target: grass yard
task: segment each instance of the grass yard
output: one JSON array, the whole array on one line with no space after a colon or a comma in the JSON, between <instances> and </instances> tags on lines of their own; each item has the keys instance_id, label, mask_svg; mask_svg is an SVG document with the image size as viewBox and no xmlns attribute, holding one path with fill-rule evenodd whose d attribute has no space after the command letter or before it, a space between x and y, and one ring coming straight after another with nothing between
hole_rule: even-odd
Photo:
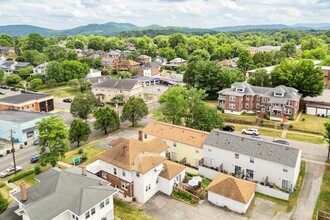
<instances>
[{"instance_id":1,"label":"grass yard","mask_svg":"<svg viewBox=\"0 0 330 220\"><path fill-rule=\"evenodd\" d=\"M225 125L233 125L235 127L235 131L241 132L240 131L243 129L250 128L258 128L260 130L260 134L262 135L274 137L281 137L282 131L282 130L269 129L265 129L261 127L255 126L246 125L231 123L225 123Z\"/></svg>"},{"instance_id":2,"label":"grass yard","mask_svg":"<svg viewBox=\"0 0 330 220\"><path fill-rule=\"evenodd\" d=\"M75 149L67 153L65 159L64 157L63 162L65 162L71 164L73 163L73 159L79 157L81 158L83 154L87 154L85 155L89 158L87 160L77 166L87 165L95 161L96 159L96 155L104 151L105 149L98 147L96 147L91 145L87 145L79 148L78 148ZM77 153L80 148L83 149L83 153L81 154Z\"/></svg>"},{"instance_id":3,"label":"grass yard","mask_svg":"<svg viewBox=\"0 0 330 220\"><path fill-rule=\"evenodd\" d=\"M323 144L324 142L324 138L320 136L321 137L311 136L305 133L300 133L302 134L288 132L286 135L286 139L296 140L299 141L312 143L317 144Z\"/></svg>"},{"instance_id":4,"label":"grass yard","mask_svg":"<svg viewBox=\"0 0 330 220\"><path fill-rule=\"evenodd\" d=\"M301 114L299 121L295 122L292 123L294 129L298 129L303 131L307 131L316 132L322 134L324 134L325 130L324 123L329 122L330 122L330 120L329 118L325 118L319 117L313 115ZM302 120L305 119L305 121Z\"/></svg>"},{"instance_id":5,"label":"grass yard","mask_svg":"<svg viewBox=\"0 0 330 220\"><path fill-rule=\"evenodd\" d=\"M223 118L225 122L229 122L243 124L249 124L254 125L256 121L256 115L254 114L248 114L244 113L240 115L235 115L223 113L221 113L221 115Z\"/></svg>"},{"instance_id":6,"label":"grass yard","mask_svg":"<svg viewBox=\"0 0 330 220\"><path fill-rule=\"evenodd\" d=\"M329 212L330 214L330 166L326 166L321 187L321 188L316 205L314 211L313 219L315 219L318 211L320 210L321 211Z\"/></svg>"},{"instance_id":7,"label":"grass yard","mask_svg":"<svg viewBox=\"0 0 330 220\"><path fill-rule=\"evenodd\" d=\"M51 89L43 90L39 91L50 95L52 95L58 98L64 98L71 97L76 95L78 91L70 87L69 87L63 86L65 87L59 87Z\"/></svg>"},{"instance_id":8,"label":"grass yard","mask_svg":"<svg viewBox=\"0 0 330 220\"><path fill-rule=\"evenodd\" d=\"M147 219L151 220L155 220L155 218L151 217L140 211L135 207L122 201L115 198L114 199L114 215L119 218L125 220L147 220Z\"/></svg>"},{"instance_id":9,"label":"grass yard","mask_svg":"<svg viewBox=\"0 0 330 220\"><path fill-rule=\"evenodd\" d=\"M218 100L204 100L205 103L213 107L217 107L218 103Z\"/></svg>"}]
</instances>

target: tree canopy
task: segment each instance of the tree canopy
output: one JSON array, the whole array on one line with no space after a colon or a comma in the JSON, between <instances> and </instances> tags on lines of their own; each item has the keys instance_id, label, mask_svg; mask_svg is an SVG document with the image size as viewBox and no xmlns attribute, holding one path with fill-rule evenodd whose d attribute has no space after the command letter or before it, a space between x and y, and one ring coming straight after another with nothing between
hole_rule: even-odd
<instances>
[{"instance_id":1,"label":"tree canopy","mask_svg":"<svg viewBox=\"0 0 330 220\"><path fill-rule=\"evenodd\" d=\"M118 114L115 112L116 111L108 106L104 107L106 108L99 108L95 110L93 114L96 120L95 120L94 124L94 128L97 129L103 130L105 134L107 134L109 129L110 129L114 130L119 128L120 124L120 120Z\"/></svg>"},{"instance_id":2,"label":"tree canopy","mask_svg":"<svg viewBox=\"0 0 330 220\"><path fill-rule=\"evenodd\" d=\"M99 105L99 101L96 98L92 92L89 91L85 93L78 93L73 100L70 107L70 111L74 117L78 117L87 121L88 115L92 113L95 108Z\"/></svg>"},{"instance_id":3,"label":"tree canopy","mask_svg":"<svg viewBox=\"0 0 330 220\"><path fill-rule=\"evenodd\" d=\"M142 98L138 98L134 96L131 96L125 104L124 104L122 113L121 118L123 120L127 120L131 122L133 127L137 124L136 123L148 114L148 108L146 104Z\"/></svg>"},{"instance_id":4,"label":"tree canopy","mask_svg":"<svg viewBox=\"0 0 330 220\"><path fill-rule=\"evenodd\" d=\"M69 141L72 143L77 142L77 145L79 148L81 140L82 141L87 141L88 138L91 133L91 130L87 122L84 121L78 118L75 118L72 122L70 126L69 133Z\"/></svg>"}]
</instances>

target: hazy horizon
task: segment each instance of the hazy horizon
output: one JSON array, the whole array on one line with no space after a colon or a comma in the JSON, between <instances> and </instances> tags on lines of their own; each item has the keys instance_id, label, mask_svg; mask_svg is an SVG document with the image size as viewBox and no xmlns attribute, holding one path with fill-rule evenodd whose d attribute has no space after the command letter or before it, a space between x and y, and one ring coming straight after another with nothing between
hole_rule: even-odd
<instances>
[{"instance_id":1,"label":"hazy horizon","mask_svg":"<svg viewBox=\"0 0 330 220\"><path fill-rule=\"evenodd\" d=\"M174 26L198 28L210 28L243 25L255 25L280 24L291 25L299 23L325 23L329 22L328 14L330 14L330 0L269 0L266 2L259 0L190 0L139 0L135 1L121 0L59 0L55 2L50 2L46 0L0 0L2 9L0 12L1 17L6 19L0 19L0 25L19 25L24 24L59 30L67 29L90 24L101 24L109 22L130 23L139 26L146 26L155 24L162 26Z\"/></svg>"}]
</instances>

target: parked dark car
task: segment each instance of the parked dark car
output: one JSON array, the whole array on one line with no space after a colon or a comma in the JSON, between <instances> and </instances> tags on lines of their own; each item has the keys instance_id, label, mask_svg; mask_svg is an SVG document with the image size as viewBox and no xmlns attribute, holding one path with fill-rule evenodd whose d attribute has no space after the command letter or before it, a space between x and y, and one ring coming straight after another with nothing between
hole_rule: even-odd
<instances>
[{"instance_id":1,"label":"parked dark car","mask_svg":"<svg viewBox=\"0 0 330 220\"><path fill-rule=\"evenodd\" d=\"M13 87L9 90L14 91L19 91L19 88Z\"/></svg>"},{"instance_id":2,"label":"parked dark car","mask_svg":"<svg viewBox=\"0 0 330 220\"><path fill-rule=\"evenodd\" d=\"M67 98L62 100L64 101L62 102L71 103L72 101L72 99L71 98Z\"/></svg>"},{"instance_id":3,"label":"parked dark car","mask_svg":"<svg viewBox=\"0 0 330 220\"><path fill-rule=\"evenodd\" d=\"M0 87L1 89L5 89L8 90L9 88L9 87L5 85L1 85Z\"/></svg>"},{"instance_id":4,"label":"parked dark car","mask_svg":"<svg viewBox=\"0 0 330 220\"><path fill-rule=\"evenodd\" d=\"M287 141L283 140L274 140L276 141L272 141L274 142L285 145L289 145L289 143Z\"/></svg>"},{"instance_id":5,"label":"parked dark car","mask_svg":"<svg viewBox=\"0 0 330 220\"><path fill-rule=\"evenodd\" d=\"M39 159L40 155L38 154L37 154L33 156L30 161L32 162L30 163L36 163Z\"/></svg>"},{"instance_id":6,"label":"parked dark car","mask_svg":"<svg viewBox=\"0 0 330 220\"><path fill-rule=\"evenodd\" d=\"M234 126L230 125L225 126L223 127L223 131L227 131L232 132L235 130Z\"/></svg>"},{"instance_id":7,"label":"parked dark car","mask_svg":"<svg viewBox=\"0 0 330 220\"><path fill-rule=\"evenodd\" d=\"M24 93L30 93L26 90L22 90L19 92Z\"/></svg>"}]
</instances>

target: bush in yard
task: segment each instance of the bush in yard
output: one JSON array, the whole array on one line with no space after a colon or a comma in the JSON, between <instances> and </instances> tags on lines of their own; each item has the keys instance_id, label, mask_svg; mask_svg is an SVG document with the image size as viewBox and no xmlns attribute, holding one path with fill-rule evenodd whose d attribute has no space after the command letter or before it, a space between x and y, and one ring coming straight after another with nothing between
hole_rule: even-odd
<instances>
[{"instance_id":1,"label":"bush in yard","mask_svg":"<svg viewBox=\"0 0 330 220\"><path fill-rule=\"evenodd\" d=\"M292 129L293 127L292 123L291 125L290 123L289 128Z\"/></svg>"},{"instance_id":2,"label":"bush in yard","mask_svg":"<svg viewBox=\"0 0 330 220\"><path fill-rule=\"evenodd\" d=\"M5 199L1 193L0 194L0 214L2 214L7 208L9 204L9 202Z\"/></svg>"},{"instance_id":3,"label":"bush in yard","mask_svg":"<svg viewBox=\"0 0 330 220\"><path fill-rule=\"evenodd\" d=\"M284 123L283 122L280 124L282 128L283 126L284 128Z\"/></svg>"},{"instance_id":4,"label":"bush in yard","mask_svg":"<svg viewBox=\"0 0 330 220\"><path fill-rule=\"evenodd\" d=\"M81 159L83 160L87 160L88 158L87 154L85 153L83 153Z\"/></svg>"},{"instance_id":5,"label":"bush in yard","mask_svg":"<svg viewBox=\"0 0 330 220\"><path fill-rule=\"evenodd\" d=\"M264 120L261 119L260 122L262 125L264 122Z\"/></svg>"},{"instance_id":6,"label":"bush in yard","mask_svg":"<svg viewBox=\"0 0 330 220\"><path fill-rule=\"evenodd\" d=\"M266 118L264 119L270 120L270 115L268 114L264 116Z\"/></svg>"},{"instance_id":7,"label":"bush in yard","mask_svg":"<svg viewBox=\"0 0 330 220\"><path fill-rule=\"evenodd\" d=\"M80 149L79 147L78 154L82 154L83 153L83 149L81 147Z\"/></svg>"},{"instance_id":8,"label":"bush in yard","mask_svg":"<svg viewBox=\"0 0 330 220\"><path fill-rule=\"evenodd\" d=\"M34 173L37 175L41 173L41 166L40 165L36 165L34 168Z\"/></svg>"},{"instance_id":9,"label":"bush in yard","mask_svg":"<svg viewBox=\"0 0 330 220\"><path fill-rule=\"evenodd\" d=\"M34 173L36 171L32 170L26 170L28 171L24 171L19 173L15 176L9 179L8 180L9 184L11 182L14 182L25 177Z\"/></svg>"},{"instance_id":10,"label":"bush in yard","mask_svg":"<svg viewBox=\"0 0 330 220\"><path fill-rule=\"evenodd\" d=\"M302 121L305 121L305 118L302 118Z\"/></svg>"},{"instance_id":11,"label":"bush in yard","mask_svg":"<svg viewBox=\"0 0 330 220\"><path fill-rule=\"evenodd\" d=\"M0 182L0 188L1 188L6 185L4 182Z\"/></svg>"},{"instance_id":12,"label":"bush in yard","mask_svg":"<svg viewBox=\"0 0 330 220\"><path fill-rule=\"evenodd\" d=\"M292 116L291 115L288 119L292 121L294 120L294 117Z\"/></svg>"}]
</instances>

